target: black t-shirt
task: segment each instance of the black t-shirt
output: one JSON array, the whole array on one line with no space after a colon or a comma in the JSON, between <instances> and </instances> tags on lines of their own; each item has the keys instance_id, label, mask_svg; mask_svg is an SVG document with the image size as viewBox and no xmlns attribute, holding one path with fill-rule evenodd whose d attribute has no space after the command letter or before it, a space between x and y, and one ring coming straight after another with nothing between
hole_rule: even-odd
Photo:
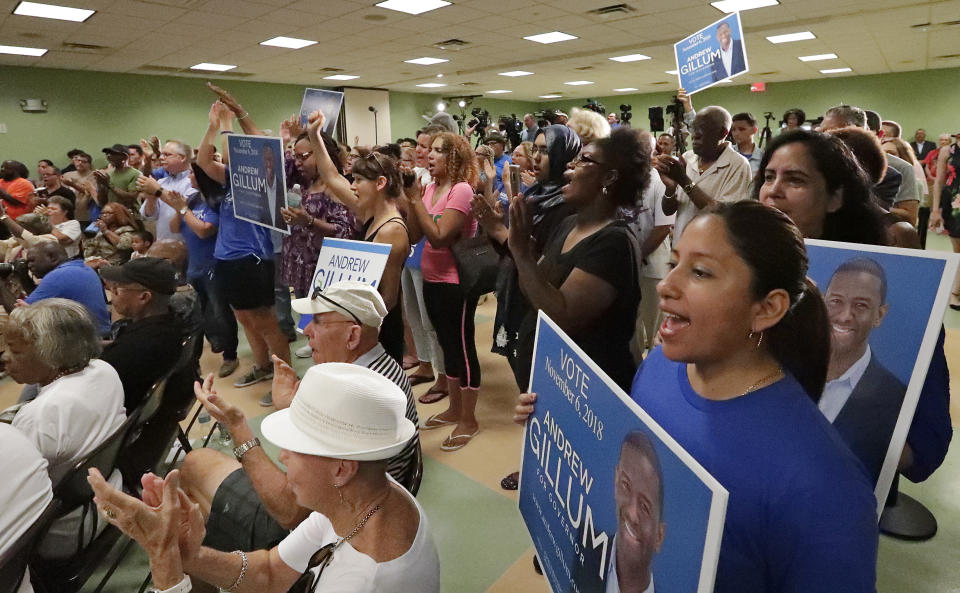
<instances>
[{"instance_id":1,"label":"black t-shirt","mask_svg":"<svg viewBox=\"0 0 960 593\"><path fill-rule=\"evenodd\" d=\"M636 368L629 346L635 329L637 309L640 302L640 293L636 257L638 249L635 238L625 223L617 221L584 238L566 253L562 253L564 242L574 226L576 216L570 216L558 226L547 241L539 267L551 285L559 288L574 269L578 268L603 280L615 288L616 298L606 311L602 312L593 324L570 337L624 390L629 391ZM521 332L521 341L527 341L525 337L529 332L529 351L532 356L532 340L536 314L535 310L528 317Z\"/></svg>"},{"instance_id":2,"label":"black t-shirt","mask_svg":"<svg viewBox=\"0 0 960 593\"><path fill-rule=\"evenodd\" d=\"M61 185L57 190L49 192L47 193L51 196L60 196L66 199L72 203L70 204L75 204L76 198L75 192L65 186Z\"/></svg>"},{"instance_id":3,"label":"black t-shirt","mask_svg":"<svg viewBox=\"0 0 960 593\"><path fill-rule=\"evenodd\" d=\"M120 378L124 389L126 410L129 414L143 400L151 386L172 368L180 356L182 342L184 338L184 329L181 320L172 313L148 317L137 321L121 320L115 323L113 333L115 337L112 343L105 347L100 358L113 366Z\"/></svg>"}]
</instances>

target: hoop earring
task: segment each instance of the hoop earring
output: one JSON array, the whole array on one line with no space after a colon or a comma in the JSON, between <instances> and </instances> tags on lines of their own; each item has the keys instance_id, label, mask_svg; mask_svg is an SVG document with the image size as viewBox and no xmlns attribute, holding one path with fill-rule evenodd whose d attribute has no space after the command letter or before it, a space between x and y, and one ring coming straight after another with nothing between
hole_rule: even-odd
<instances>
[{"instance_id":1,"label":"hoop earring","mask_svg":"<svg viewBox=\"0 0 960 593\"><path fill-rule=\"evenodd\" d=\"M764 332L760 331L758 339L754 350L759 350L762 344ZM748 335L748 340L752 340L757 333L751 330Z\"/></svg>"}]
</instances>

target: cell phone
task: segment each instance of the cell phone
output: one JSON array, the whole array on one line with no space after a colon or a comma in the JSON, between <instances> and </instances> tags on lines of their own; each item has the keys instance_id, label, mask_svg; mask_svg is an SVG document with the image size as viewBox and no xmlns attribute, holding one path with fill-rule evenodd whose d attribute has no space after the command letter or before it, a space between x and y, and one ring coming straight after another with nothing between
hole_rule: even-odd
<instances>
[{"instance_id":1,"label":"cell phone","mask_svg":"<svg viewBox=\"0 0 960 593\"><path fill-rule=\"evenodd\" d=\"M515 164L510 164L510 176L511 192L515 195L520 193L521 182L520 173L520 166Z\"/></svg>"}]
</instances>

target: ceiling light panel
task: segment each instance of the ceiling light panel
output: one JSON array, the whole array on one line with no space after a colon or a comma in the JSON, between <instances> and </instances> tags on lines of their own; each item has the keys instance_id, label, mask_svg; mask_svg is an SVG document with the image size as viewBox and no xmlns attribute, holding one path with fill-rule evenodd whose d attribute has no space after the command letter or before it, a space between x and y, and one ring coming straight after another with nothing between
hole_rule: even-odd
<instances>
[{"instance_id":1,"label":"ceiling light panel","mask_svg":"<svg viewBox=\"0 0 960 593\"><path fill-rule=\"evenodd\" d=\"M777 5L780 3L776 0L720 0L722 1L710 2L712 6L727 14L731 14L735 12L748 10Z\"/></svg>"},{"instance_id":2,"label":"ceiling light panel","mask_svg":"<svg viewBox=\"0 0 960 593\"><path fill-rule=\"evenodd\" d=\"M766 37L769 42L776 44L808 40L816 39L816 35L809 31L800 32Z\"/></svg>"},{"instance_id":3,"label":"ceiling light panel","mask_svg":"<svg viewBox=\"0 0 960 593\"><path fill-rule=\"evenodd\" d=\"M444 0L387 0L376 4L377 7L402 12L409 14L416 15L444 7L452 4Z\"/></svg>"},{"instance_id":4,"label":"ceiling light panel","mask_svg":"<svg viewBox=\"0 0 960 593\"><path fill-rule=\"evenodd\" d=\"M571 40L577 39L579 37L558 31L529 36L525 36L524 39L543 44L548 44Z\"/></svg>"},{"instance_id":5,"label":"ceiling light panel","mask_svg":"<svg viewBox=\"0 0 960 593\"><path fill-rule=\"evenodd\" d=\"M325 80L335 80L342 81L351 80L359 78L359 76L353 75L335 74L337 75L333 75L324 77Z\"/></svg>"},{"instance_id":6,"label":"ceiling light panel","mask_svg":"<svg viewBox=\"0 0 960 593\"><path fill-rule=\"evenodd\" d=\"M0 45L0 54L17 55L30 56L37 57L42 56L48 51L47 49L26 47L12 46Z\"/></svg>"},{"instance_id":7,"label":"ceiling light panel","mask_svg":"<svg viewBox=\"0 0 960 593\"><path fill-rule=\"evenodd\" d=\"M513 77L518 77L531 75L534 73L526 71L518 70L516 71L502 72L498 74L502 76Z\"/></svg>"},{"instance_id":8,"label":"ceiling light panel","mask_svg":"<svg viewBox=\"0 0 960 593\"><path fill-rule=\"evenodd\" d=\"M420 65L431 65L448 62L448 59L444 59L429 57L423 57L409 60L404 60L405 63Z\"/></svg>"},{"instance_id":9,"label":"ceiling light panel","mask_svg":"<svg viewBox=\"0 0 960 593\"><path fill-rule=\"evenodd\" d=\"M236 65L230 65L211 63L200 63L190 67L191 70L195 70L212 71L221 72L231 70L237 67Z\"/></svg>"},{"instance_id":10,"label":"ceiling light panel","mask_svg":"<svg viewBox=\"0 0 960 593\"><path fill-rule=\"evenodd\" d=\"M560 98L563 96L559 94L547 94L545 95L540 95L539 98L547 99L551 99Z\"/></svg>"},{"instance_id":11,"label":"ceiling light panel","mask_svg":"<svg viewBox=\"0 0 960 593\"><path fill-rule=\"evenodd\" d=\"M625 88L616 88L612 90L615 92L629 92L638 91L638 89L636 88L631 87L627 87Z\"/></svg>"},{"instance_id":12,"label":"ceiling light panel","mask_svg":"<svg viewBox=\"0 0 960 593\"><path fill-rule=\"evenodd\" d=\"M13 14L19 15L77 22L84 22L97 11L91 10L67 7L55 5L31 2L21 2L13 12Z\"/></svg>"},{"instance_id":13,"label":"ceiling light panel","mask_svg":"<svg viewBox=\"0 0 960 593\"><path fill-rule=\"evenodd\" d=\"M830 74L850 72L853 70L847 66L843 68L827 69L820 70L820 73L825 74Z\"/></svg>"},{"instance_id":14,"label":"ceiling light panel","mask_svg":"<svg viewBox=\"0 0 960 593\"><path fill-rule=\"evenodd\" d=\"M444 87L448 85L441 83L421 83L423 84L419 84L415 85L418 87L425 88L435 88Z\"/></svg>"},{"instance_id":15,"label":"ceiling light panel","mask_svg":"<svg viewBox=\"0 0 960 593\"><path fill-rule=\"evenodd\" d=\"M819 54L815 55L803 56L798 57L799 60L804 62L819 61L834 59L838 58L837 54L831 53L826 54Z\"/></svg>"},{"instance_id":16,"label":"ceiling light panel","mask_svg":"<svg viewBox=\"0 0 960 593\"><path fill-rule=\"evenodd\" d=\"M498 90L494 90L486 91L487 94L503 94L510 93L513 91L509 90L501 89L496 89Z\"/></svg>"},{"instance_id":17,"label":"ceiling light panel","mask_svg":"<svg viewBox=\"0 0 960 593\"><path fill-rule=\"evenodd\" d=\"M643 54L631 54L627 55L614 57L609 58L610 60L623 63L630 62L646 60L652 59L648 56Z\"/></svg>"},{"instance_id":18,"label":"ceiling light panel","mask_svg":"<svg viewBox=\"0 0 960 593\"><path fill-rule=\"evenodd\" d=\"M317 41L308 40L288 37L280 36L261 42L260 45L278 47L292 49L299 49L316 44Z\"/></svg>"},{"instance_id":19,"label":"ceiling light panel","mask_svg":"<svg viewBox=\"0 0 960 593\"><path fill-rule=\"evenodd\" d=\"M564 84L572 86L582 86L594 84L592 81L580 80L576 81L569 81L564 83Z\"/></svg>"}]
</instances>

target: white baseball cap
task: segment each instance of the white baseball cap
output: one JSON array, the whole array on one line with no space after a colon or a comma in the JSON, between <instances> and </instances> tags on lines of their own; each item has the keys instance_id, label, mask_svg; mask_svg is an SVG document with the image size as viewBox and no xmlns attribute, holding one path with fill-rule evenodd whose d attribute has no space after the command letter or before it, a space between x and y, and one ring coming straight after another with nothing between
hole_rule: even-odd
<instances>
[{"instance_id":1,"label":"white baseball cap","mask_svg":"<svg viewBox=\"0 0 960 593\"><path fill-rule=\"evenodd\" d=\"M263 420L261 428L264 437L282 449L309 455L364 461L388 459L399 453L416 433L416 427L405 415L407 400L404 391L384 376L363 366L346 363L323 363L309 368L302 380L290 407L273 413Z\"/></svg>"},{"instance_id":2,"label":"white baseball cap","mask_svg":"<svg viewBox=\"0 0 960 593\"><path fill-rule=\"evenodd\" d=\"M379 328L388 312L382 297L376 289L368 284L356 281L341 281L330 285L321 291L315 289L311 296L307 298L296 299L291 302L292 309L298 313L311 315L329 312L335 312L355 320L362 325Z\"/></svg>"}]
</instances>

